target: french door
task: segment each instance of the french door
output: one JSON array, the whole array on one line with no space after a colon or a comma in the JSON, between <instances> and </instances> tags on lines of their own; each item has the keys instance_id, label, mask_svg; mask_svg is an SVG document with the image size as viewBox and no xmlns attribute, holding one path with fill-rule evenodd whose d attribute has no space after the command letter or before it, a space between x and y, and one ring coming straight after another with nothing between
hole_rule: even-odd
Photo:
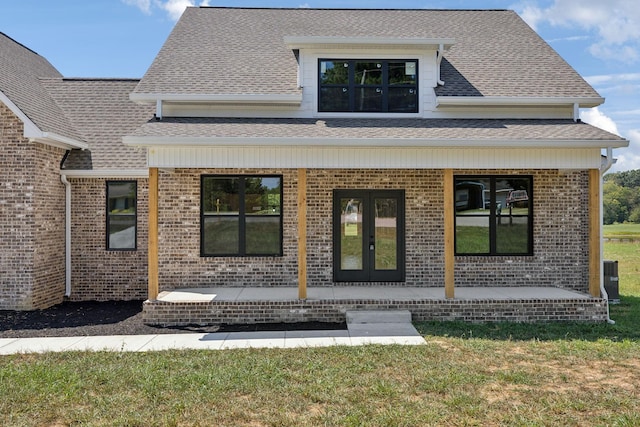
<instances>
[{"instance_id":1,"label":"french door","mask_svg":"<svg viewBox=\"0 0 640 427\"><path fill-rule=\"evenodd\" d=\"M405 276L404 245L404 190L334 190L333 205L334 281L373 282L396 281L404 281Z\"/></svg>"}]
</instances>

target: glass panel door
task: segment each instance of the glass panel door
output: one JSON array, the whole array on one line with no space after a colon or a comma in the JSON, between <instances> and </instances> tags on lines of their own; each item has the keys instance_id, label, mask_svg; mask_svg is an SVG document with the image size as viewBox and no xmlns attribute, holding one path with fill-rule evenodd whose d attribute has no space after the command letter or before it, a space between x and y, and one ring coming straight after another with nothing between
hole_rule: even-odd
<instances>
[{"instance_id":1,"label":"glass panel door","mask_svg":"<svg viewBox=\"0 0 640 427\"><path fill-rule=\"evenodd\" d=\"M363 200L360 198L340 198L341 229L340 234L340 270L363 270L363 233L362 214Z\"/></svg>"},{"instance_id":2,"label":"glass panel door","mask_svg":"<svg viewBox=\"0 0 640 427\"><path fill-rule=\"evenodd\" d=\"M362 282L387 281L404 281L404 192L399 190L334 190L334 281L358 281Z\"/></svg>"}]
</instances>

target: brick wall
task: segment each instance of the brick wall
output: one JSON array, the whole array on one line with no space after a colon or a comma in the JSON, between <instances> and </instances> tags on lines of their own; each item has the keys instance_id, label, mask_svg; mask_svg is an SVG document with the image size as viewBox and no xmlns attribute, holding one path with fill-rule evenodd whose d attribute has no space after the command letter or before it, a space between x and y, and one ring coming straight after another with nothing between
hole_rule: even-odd
<instances>
[{"instance_id":1,"label":"brick wall","mask_svg":"<svg viewBox=\"0 0 640 427\"><path fill-rule=\"evenodd\" d=\"M352 310L407 310L411 312L413 321L461 321L478 323L493 322L557 322L561 321L588 322L604 322L607 317L607 300L585 298L581 299L478 300L309 300L188 302L145 301L143 311L143 320L146 324L164 326L176 326L220 324L285 323L318 321L340 323L345 322L346 312Z\"/></svg>"},{"instance_id":2,"label":"brick wall","mask_svg":"<svg viewBox=\"0 0 640 427\"><path fill-rule=\"evenodd\" d=\"M0 309L21 309L25 310L45 308L61 302L64 296L64 187L60 180L59 165L65 151L29 141L23 137L23 123L4 105L0 103Z\"/></svg>"},{"instance_id":3,"label":"brick wall","mask_svg":"<svg viewBox=\"0 0 640 427\"><path fill-rule=\"evenodd\" d=\"M148 210L148 183L146 179L137 179L137 250L131 251L106 250L106 179L70 179L72 190L72 285L71 300L95 300L99 301L116 300L130 300L145 299L147 295L147 252L148 242L147 238Z\"/></svg>"},{"instance_id":4,"label":"brick wall","mask_svg":"<svg viewBox=\"0 0 640 427\"><path fill-rule=\"evenodd\" d=\"M262 171L249 169L235 170L191 170L177 169L170 172L159 172L159 282L161 291L182 288L228 286L297 286L297 232L296 217L297 195L296 190L297 170L276 170ZM266 174L283 174L283 220L284 224L283 237L283 257L200 257L200 178L202 174Z\"/></svg>"},{"instance_id":5,"label":"brick wall","mask_svg":"<svg viewBox=\"0 0 640 427\"><path fill-rule=\"evenodd\" d=\"M161 172L159 180L159 232L160 290L190 287L244 286L295 286L297 282L297 170L220 170L216 169L194 170L177 169L169 172ZM587 242L588 225L587 194L588 177L586 171L566 172L538 170L525 171L494 170L490 171L455 171L456 174L510 174L533 175L534 185L534 257L456 257L456 286L555 286L587 292L588 265ZM419 286L442 287L444 270L443 242L444 238L443 175L441 170L307 170L308 224L308 286L359 285L363 283L332 283L332 189L404 189L406 198L406 281L402 283L388 283L389 286ZM284 256L278 257L200 257L200 178L201 174L282 174L284 185Z\"/></svg>"},{"instance_id":6,"label":"brick wall","mask_svg":"<svg viewBox=\"0 0 640 427\"><path fill-rule=\"evenodd\" d=\"M494 174L516 174L533 176L534 256L480 257L456 257L456 267L455 280L456 286L552 286L588 292L588 171L559 172L555 170L541 170L519 171L489 171ZM475 171L456 171L455 174L479 174L486 175L488 171Z\"/></svg>"}]
</instances>

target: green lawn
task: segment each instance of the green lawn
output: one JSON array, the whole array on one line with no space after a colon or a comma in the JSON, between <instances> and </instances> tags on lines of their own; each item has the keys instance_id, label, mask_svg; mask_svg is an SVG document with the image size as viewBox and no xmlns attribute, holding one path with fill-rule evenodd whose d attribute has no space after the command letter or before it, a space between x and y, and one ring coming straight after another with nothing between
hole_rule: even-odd
<instances>
[{"instance_id":1,"label":"green lawn","mask_svg":"<svg viewBox=\"0 0 640 427\"><path fill-rule=\"evenodd\" d=\"M428 343L421 347L377 346L294 349L261 349L214 351L174 351L147 353L80 352L0 356L0 425L15 426L426 426L467 425L549 426L554 425L587 426L640 426L640 274L638 270L640 242L608 242L604 251L607 258L619 260L621 304L610 307L615 324L561 324L533 325L511 324L474 325L451 322L418 324Z\"/></svg>"},{"instance_id":2,"label":"green lawn","mask_svg":"<svg viewBox=\"0 0 640 427\"><path fill-rule=\"evenodd\" d=\"M640 238L640 224L614 224L610 225L605 225L603 234L605 238Z\"/></svg>"}]
</instances>

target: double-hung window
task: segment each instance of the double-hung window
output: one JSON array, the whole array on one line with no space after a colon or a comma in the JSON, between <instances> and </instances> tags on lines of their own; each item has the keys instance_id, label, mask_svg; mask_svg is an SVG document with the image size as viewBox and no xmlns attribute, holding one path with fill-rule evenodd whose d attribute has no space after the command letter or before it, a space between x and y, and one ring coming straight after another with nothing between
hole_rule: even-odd
<instances>
[{"instance_id":1,"label":"double-hung window","mask_svg":"<svg viewBox=\"0 0 640 427\"><path fill-rule=\"evenodd\" d=\"M107 197L107 211L106 215L107 219L107 249L112 250L136 250L137 222L137 185L136 181L107 181L107 187L106 191Z\"/></svg>"},{"instance_id":2,"label":"double-hung window","mask_svg":"<svg viewBox=\"0 0 640 427\"><path fill-rule=\"evenodd\" d=\"M400 113L418 113L418 60L356 60L334 59L319 59L319 79L318 112L377 112Z\"/></svg>"},{"instance_id":3,"label":"double-hung window","mask_svg":"<svg viewBox=\"0 0 640 427\"><path fill-rule=\"evenodd\" d=\"M533 255L533 229L532 194L533 180L531 176L455 176L455 251L457 255Z\"/></svg>"},{"instance_id":4,"label":"double-hung window","mask_svg":"<svg viewBox=\"0 0 640 427\"><path fill-rule=\"evenodd\" d=\"M201 179L201 256L282 256L282 176L224 176L204 175Z\"/></svg>"}]
</instances>

